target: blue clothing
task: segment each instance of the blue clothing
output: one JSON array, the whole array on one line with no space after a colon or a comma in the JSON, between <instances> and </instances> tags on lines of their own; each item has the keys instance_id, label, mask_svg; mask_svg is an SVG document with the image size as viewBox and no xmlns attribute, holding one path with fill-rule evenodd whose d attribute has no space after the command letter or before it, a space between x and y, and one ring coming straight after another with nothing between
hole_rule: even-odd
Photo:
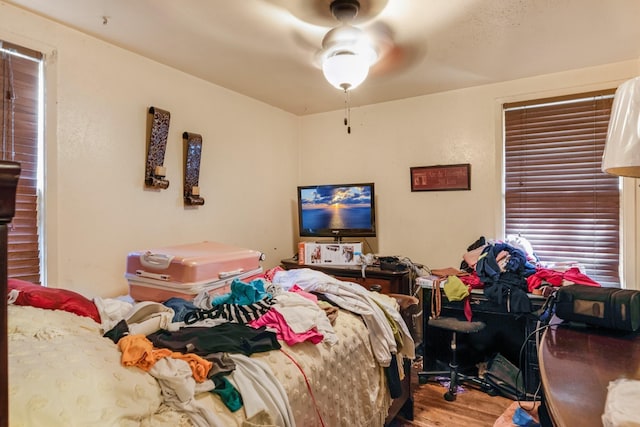
<instances>
[{"instance_id":1,"label":"blue clothing","mask_svg":"<svg viewBox=\"0 0 640 427\"><path fill-rule=\"evenodd\" d=\"M174 313L173 322L179 322L183 321L188 312L192 312L198 308L191 302L181 298L173 297L163 302L163 305L173 309L175 314Z\"/></svg>"},{"instance_id":2,"label":"blue clothing","mask_svg":"<svg viewBox=\"0 0 640 427\"><path fill-rule=\"evenodd\" d=\"M238 390L231 384L227 378L222 375L217 375L211 378L215 385L215 389L212 392L219 395L222 401L228 409L232 412L239 410L243 405L242 397Z\"/></svg>"},{"instance_id":3,"label":"blue clothing","mask_svg":"<svg viewBox=\"0 0 640 427\"><path fill-rule=\"evenodd\" d=\"M525 253L521 250L505 243L490 245L486 246L478 260L476 267L476 272L481 282L486 285L499 281L502 273L496 258L499 253L506 250L510 256L505 268L506 271L515 273L525 279L536 272L535 266L527 261ZM526 290L526 279L524 289Z\"/></svg>"},{"instance_id":4,"label":"blue clothing","mask_svg":"<svg viewBox=\"0 0 640 427\"><path fill-rule=\"evenodd\" d=\"M508 244L502 243L486 246L476 264L476 272L480 280L484 285L484 294L490 300L500 305L506 304L507 311L518 313L527 313L532 311L532 306L527 294L527 285L526 278L536 272L535 266L528 262L526 256L523 251ZM511 254L503 272L496 259L497 255L504 250Z\"/></svg>"},{"instance_id":5,"label":"blue clothing","mask_svg":"<svg viewBox=\"0 0 640 427\"><path fill-rule=\"evenodd\" d=\"M512 422L517 426L522 427L540 427L540 424L536 422L531 415L529 415L526 411L519 407L518 407L515 412L512 418Z\"/></svg>"},{"instance_id":6,"label":"blue clothing","mask_svg":"<svg viewBox=\"0 0 640 427\"><path fill-rule=\"evenodd\" d=\"M257 279L253 280L249 283L245 283L239 279L234 279L230 286L230 293L217 296L212 299L212 305L215 306L225 304L248 305L253 304L267 298L271 298L271 294L265 291L263 279Z\"/></svg>"}]
</instances>

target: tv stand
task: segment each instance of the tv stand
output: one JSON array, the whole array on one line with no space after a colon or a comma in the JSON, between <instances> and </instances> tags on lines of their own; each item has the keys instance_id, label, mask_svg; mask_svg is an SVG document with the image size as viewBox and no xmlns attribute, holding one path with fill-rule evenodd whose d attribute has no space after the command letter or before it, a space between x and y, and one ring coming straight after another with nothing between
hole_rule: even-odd
<instances>
[{"instance_id":1,"label":"tv stand","mask_svg":"<svg viewBox=\"0 0 640 427\"><path fill-rule=\"evenodd\" d=\"M299 264L298 260L294 258L281 260L282 267L288 270L298 268L309 268L320 271L335 277L341 280L358 283L368 289L376 285L380 286L380 292L387 294L393 293L411 295L410 271L407 269L399 271L382 270L378 267L368 266L365 269L365 278L362 277L362 269L360 265L350 265L346 266L336 265L310 264Z\"/></svg>"}]
</instances>

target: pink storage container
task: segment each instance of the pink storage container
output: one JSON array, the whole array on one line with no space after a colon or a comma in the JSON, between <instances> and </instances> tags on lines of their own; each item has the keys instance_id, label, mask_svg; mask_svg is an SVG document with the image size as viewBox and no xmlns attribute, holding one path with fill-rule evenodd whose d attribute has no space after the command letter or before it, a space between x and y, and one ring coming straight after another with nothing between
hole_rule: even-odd
<instances>
[{"instance_id":1,"label":"pink storage container","mask_svg":"<svg viewBox=\"0 0 640 427\"><path fill-rule=\"evenodd\" d=\"M127 255L127 267L125 276L129 282L130 294L133 299L141 301L145 300L162 302L172 297L191 299L204 290L211 294L219 294L228 292L230 283L236 278L246 279L261 273L260 261L264 260L264 254L259 251L206 241L198 243L178 245L132 252Z\"/></svg>"}]
</instances>

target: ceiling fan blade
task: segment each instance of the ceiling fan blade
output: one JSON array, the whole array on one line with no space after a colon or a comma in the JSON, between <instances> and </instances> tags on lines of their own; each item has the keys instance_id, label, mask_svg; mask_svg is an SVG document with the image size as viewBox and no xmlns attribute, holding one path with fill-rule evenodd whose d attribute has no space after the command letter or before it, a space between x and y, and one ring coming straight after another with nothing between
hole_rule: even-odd
<instances>
[{"instance_id":1,"label":"ceiling fan blade","mask_svg":"<svg viewBox=\"0 0 640 427\"><path fill-rule=\"evenodd\" d=\"M373 42L378 54L378 59L372 66L369 74L373 76L386 75L404 70L411 65L421 61L425 54L427 45L426 42L418 41L411 43L401 43L397 42L395 32L391 26L384 21L378 20L363 27Z\"/></svg>"},{"instance_id":2,"label":"ceiling fan blade","mask_svg":"<svg viewBox=\"0 0 640 427\"><path fill-rule=\"evenodd\" d=\"M414 45L408 46L404 46L395 44L389 49L380 58L370 69L370 74L372 77L392 74L404 71L421 62L426 55L427 46L426 45L418 47Z\"/></svg>"}]
</instances>

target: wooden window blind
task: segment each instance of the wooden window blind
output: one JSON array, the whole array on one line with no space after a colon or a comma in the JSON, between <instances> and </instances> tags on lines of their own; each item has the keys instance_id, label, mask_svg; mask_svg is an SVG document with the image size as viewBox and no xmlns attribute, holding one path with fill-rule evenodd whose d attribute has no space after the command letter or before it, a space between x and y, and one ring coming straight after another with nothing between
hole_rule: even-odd
<instances>
[{"instance_id":1,"label":"wooden window blind","mask_svg":"<svg viewBox=\"0 0 640 427\"><path fill-rule=\"evenodd\" d=\"M0 73L2 92L2 159L19 162L21 166L21 173L17 188L15 217L9 227L8 238L8 276L40 284L40 258L38 220L38 174L39 102L41 65L42 55L37 52L8 43L0 41Z\"/></svg>"},{"instance_id":2,"label":"wooden window blind","mask_svg":"<svg viewBox=\"0 0 640 427\"><path fill-rule=\"evenodd\" d=\"M620 178L601 172L601 166L614 90L604 92L579 94L574 96L504 105L505 131L505 234L518 234L528 239L540 260L545 263L575 261L583 266L587 275L604 286L620 287L619 267L620 261Z\"/></svg>"}]
</instances>

